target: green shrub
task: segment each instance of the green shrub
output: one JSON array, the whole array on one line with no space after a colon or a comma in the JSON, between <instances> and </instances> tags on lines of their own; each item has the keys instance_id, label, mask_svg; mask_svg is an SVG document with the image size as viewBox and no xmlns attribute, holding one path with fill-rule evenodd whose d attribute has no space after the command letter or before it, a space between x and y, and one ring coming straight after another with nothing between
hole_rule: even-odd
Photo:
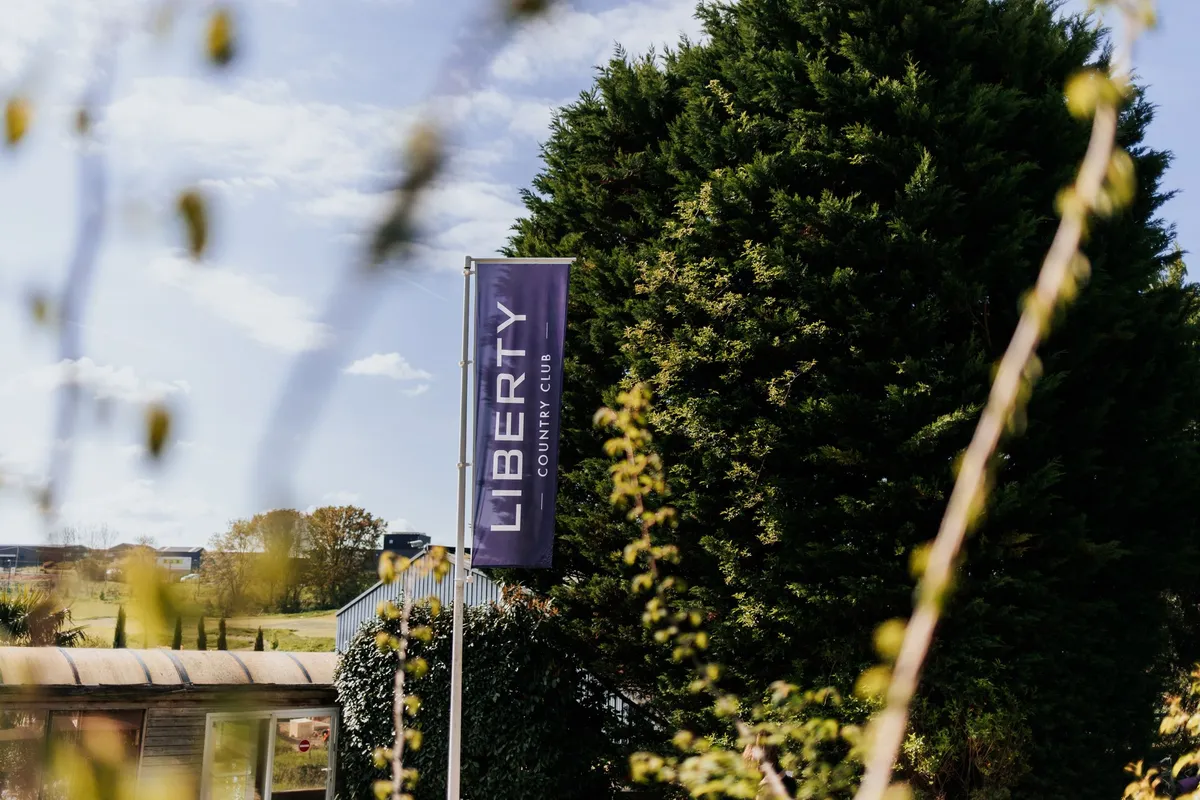
<instances>
[{"instance_id":1,"label":"green shrub","mask_svg":"<svg viewBox=\"0 0 1200 800\"><path fill-rule=\"evenodd\" d=\"M0 644L24 646L45 646L72 647L85 646L88 642L84 627L73 625L70 609L64 606L50 593L38 588L21 587L14 589L0 590Z\"/></svg>"}]
</instances>

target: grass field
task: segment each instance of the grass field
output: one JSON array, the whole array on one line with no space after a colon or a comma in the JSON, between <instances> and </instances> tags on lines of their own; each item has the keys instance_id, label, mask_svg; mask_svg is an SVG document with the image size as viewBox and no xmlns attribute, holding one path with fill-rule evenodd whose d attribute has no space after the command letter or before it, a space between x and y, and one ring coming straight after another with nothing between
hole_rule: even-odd
<instances>
[{"instance_id":1,"label":"grass field","mask_svg":"<svg viewBox=\"0 0 1200 800\"><path fill-rule=\"evenodd\" d=\"M335 645L335 611L312 611L293 614L240 615L227 620L227 641L230 650L252 650L258 627L263 628L265 649L313 652L332 651ZM112 582L94 582L68 579L63 581L61 593L69 603L75 624L84 626L88 634L101 646L112 645L119 607L129 602L129 589L123 584ZM203 609L204 588L195 582L172 584L171 589L181 606L192 609L183 620L183 648L195 650L198 636L198 618ZM127 647L140 647L144 645L142 626L134 610L127 605ZM208 649L216 649L219 619L205 616L205 627ZM159 641L169 644L174 627L160 634Z\"/></svg>"}]
</instances>

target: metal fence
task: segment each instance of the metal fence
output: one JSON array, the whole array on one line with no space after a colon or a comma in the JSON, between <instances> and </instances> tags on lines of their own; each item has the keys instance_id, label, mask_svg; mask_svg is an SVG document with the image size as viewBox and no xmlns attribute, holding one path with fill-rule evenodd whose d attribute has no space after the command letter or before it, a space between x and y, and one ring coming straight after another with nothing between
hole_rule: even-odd
<instances>
[{"instance_id":1,"label":"metal fence","mask_svg":"<svg viewBox=\"0 0 1200 800\"><path fill-rule=\"evenodd\" d=\"M403 579L392 584L377 583L358 596L336 613L336 650L341 653L345 653L364 622L376 618L379 603L383 601L402 602L404 583ZM502 586L476 570L470 570L465 587L465 600L467 608L502 602ZM414 565L418 575L412 583L415 598L436 596L447 609L452 605L454 592L453 571L441 581L436 581L431 571L425 573Z\"/></svg>"}]
</instances>

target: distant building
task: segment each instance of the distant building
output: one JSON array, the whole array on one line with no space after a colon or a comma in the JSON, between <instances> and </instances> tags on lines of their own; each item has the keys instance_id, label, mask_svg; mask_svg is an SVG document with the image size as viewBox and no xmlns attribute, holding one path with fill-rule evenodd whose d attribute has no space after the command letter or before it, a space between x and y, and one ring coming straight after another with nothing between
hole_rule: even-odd
<instances>
[{"instance_id":1,"label":"distant building","mask_svg":"<svg viewBox=\"0 0 1200 800\"><path fill-rule=\"evenodd\" d=\"M161 547L156 552L156 563L170 571L196 572L200 570L205 550L203 547Z\"/></svg>"},{"instance_id":2,"label":"distant building","mask_svg":"<svg viewBox=\"0 0 1200 800\"><path fill-rule=\"evenodd\" d=\"M88 548L77 545L32 545L16 544L14 545L0 545L0 564L6 567L22 568L29 567L39 567L49 562L60 563L77 561L87 556L89 552Z\"/></svg>"},{"instance_id":3,"label":"distant building","mask_svg":"<svg viewBox=\"0 0 1200 800\"><path fill-rule=\"evenodd\" d=\"M383 547L379 554L381 555L383 551L389 551L401 556L412 557L418 554L431 543L431 537L427 534L412 532L392 532L383 535Z\"/></svg>"},{"instance_id":4,"label":"distant building","mask_svg":"<svg viewBox=\"0 0 1200 800\"><path fill-rule=\"evenodd\" d=\"M132 551L140 549L149 550L154 550L149 546L144 544L126 543L120 543L108 549L107 554L115 558L120 558Z\"/></svg>"}]
</instances>

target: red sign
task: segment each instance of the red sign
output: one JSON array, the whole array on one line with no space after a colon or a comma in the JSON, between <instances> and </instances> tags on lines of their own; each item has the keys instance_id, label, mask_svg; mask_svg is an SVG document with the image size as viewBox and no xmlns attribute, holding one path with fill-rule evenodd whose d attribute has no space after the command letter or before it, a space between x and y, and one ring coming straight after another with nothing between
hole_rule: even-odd
<instances>
[{"instance_id":1,"label":"red sign","mask_svg":"<svg viewBox=\"0 0 1200 800\"><path fill-rule=\"evenodd\" d=\"M310 748L310 743L307 739L299 741L298 748L300 752L307 752Z\"/></svg>"}]
</instances>

